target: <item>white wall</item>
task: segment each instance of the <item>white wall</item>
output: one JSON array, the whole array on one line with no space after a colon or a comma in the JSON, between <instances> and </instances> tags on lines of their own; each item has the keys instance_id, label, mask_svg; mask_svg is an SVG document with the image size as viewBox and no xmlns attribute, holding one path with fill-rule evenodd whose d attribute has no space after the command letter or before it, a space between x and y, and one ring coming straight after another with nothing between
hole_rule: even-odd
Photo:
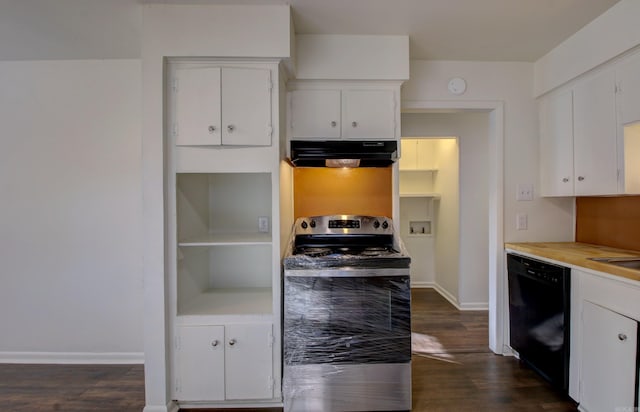
<instances>
[{"instance_id":1,"label":"white wall","mask_svg":"<svg viewBox=\"0 0 640 412\"><path fill-rule=\"evenodd\" d=\"M2 263L0 297L0 361L48 361L79 362L142 361L143 350L141 212L140 65L139 60L89 60L85 61L42 61L0 62L0 122L2 126L0 160L0 209L0 259Z\"/></svg>"},{"instance_id":2,"label":"white wall","mask_svg":"<svg viewBox=\"0 0 640 412\"><path fill-rule=\"evenodd\" d=\"M460 268L460 246L461 238L460 215L461 211L460 204L460 175L462 171L460 167L460 139L438 140L436 156L436 167L438 171L435 178L434 191L442 196L435 206L436 216L435 236L436 240L436 281L437 287L448 292L455 303L459 305L459 292L461 283ZM457 135L449 132L447 135ZM436 135L442 134L432 133Z\"/></svg>"},{"instance_id":3,"label":"white wall","mask_svg":"<svg viewBox=\"0 0 640 412\"><path fill-rule=\"evenodd\" d=\"M63 59L67 60L80 59L134 59L140 57L140 6L136 0L0 0L0 60L30 60Z\"/></svg>"},{"instance_id":4,"label":"white wall","mask_svg":"<svg viewBox=\"0 0 640 412\"><path fill-rule=\"evenodd\" d=\"M494 102L504 102L504 234L504 242L537 241L557 241L572 240L573 235L572 216L572 203L570 199L556 199L540 198L536 190L538 186L538 147L537 108L531 92L533 77L533 64L527 63L502 62L436 61L425 61L413 60L411 64L411 79L402 86L403 107L410 105L415 106L425 102L447 108L463 102L475 103L479 101ZM517 183L534 183L534 201L520 202L515 201ZM467 92L460 96L456 96L448 92L447 87L449 79L456 76L464 77L467 82ZM518 212L528 213L529 229L525 231L516 231L515 226L515 219Z\"/></svg>"}]
</instances>

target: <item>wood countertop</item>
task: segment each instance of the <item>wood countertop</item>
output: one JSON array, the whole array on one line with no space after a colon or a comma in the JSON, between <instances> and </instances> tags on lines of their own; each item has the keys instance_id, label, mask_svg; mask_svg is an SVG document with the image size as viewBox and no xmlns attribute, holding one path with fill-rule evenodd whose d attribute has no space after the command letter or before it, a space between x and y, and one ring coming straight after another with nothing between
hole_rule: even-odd
<instances>
[{"instance_id":1,"label":"wood countertop","mask_svg":"<svg viewBox=\"0 0 640 412\"><path fill-rule=\"evenodd\" d=\"M571 242L538 242L534 243L505 243L505 248L517 252L521 252L532 255L554 260L563 263L577 266L637 281L640 281L640 270L621 267L606 263L591 260L588 258L611 257L636 257L640 256L640 251L620 249L604 246L583 243Z\"/></svg>"}]
</instances>

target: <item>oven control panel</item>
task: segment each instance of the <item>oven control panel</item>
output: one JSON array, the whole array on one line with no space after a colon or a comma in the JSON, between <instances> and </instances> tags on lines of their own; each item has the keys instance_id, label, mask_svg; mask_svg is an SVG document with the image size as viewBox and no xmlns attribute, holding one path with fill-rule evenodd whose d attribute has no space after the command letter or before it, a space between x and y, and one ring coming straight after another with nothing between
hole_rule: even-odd
<instances>
[{"instance_id":1,"label":"oven control panel","mask_svg":"<svg viewBox=\"0 0 640 412\"><path fill-rule=\"evenodd\" d=\"M384 235L393 234L393 227L391 219L383 216L340 215L329 215L325 216L321 216L305 217L297 219L295 226L295 235L302 234L377 234Z\"/></svg>"}]
</instances>

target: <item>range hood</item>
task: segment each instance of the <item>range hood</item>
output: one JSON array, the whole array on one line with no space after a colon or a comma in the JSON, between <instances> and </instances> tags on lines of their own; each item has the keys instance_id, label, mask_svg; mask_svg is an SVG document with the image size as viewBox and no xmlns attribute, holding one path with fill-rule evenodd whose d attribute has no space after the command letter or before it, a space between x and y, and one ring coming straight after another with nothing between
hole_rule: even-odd
<instances>
[{"instance_id":1,"label":"range hood","mask_svg":"<svg viewBox=\"0 0 640 412\"><path fill-rule=\"evenodd\" d=\"M295 166L306 167L384 167L391 165L398 157L397 140L383 141L318 141L292 140L290 144L291 161Z\"/></svg>"}]
</instances>

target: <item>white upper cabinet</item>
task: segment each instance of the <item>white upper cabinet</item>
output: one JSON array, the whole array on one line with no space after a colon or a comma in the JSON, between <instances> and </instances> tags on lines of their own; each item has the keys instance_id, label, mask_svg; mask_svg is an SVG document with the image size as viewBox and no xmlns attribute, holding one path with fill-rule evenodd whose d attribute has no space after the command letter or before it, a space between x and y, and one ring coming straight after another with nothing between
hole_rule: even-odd
<instances>
[{"instance_id":1,"label":"white upper cabinet","mask_svg":"<svg viewBox=\"0 0 640 412\"><path fill-rule=\"evenodd\" d=\"M321 137L328 139L340 139L341 135L341 94L340 90L296 90L291 92L290 96L291 110L291 132L294 137L302 139L311 139Z\"/></svg>"},{"instance_id":2,"label":"white upper cabinet","mask_svg":"<svg viewBox=\"0 0 640 412\"><path fill-rule=\"evenodd\" d=\"M431 171L436 169L435 152L435 141L428 139L401 138L401 151L402 155L399 161L399 167L400 171Z\"/></svg>"},{"instance_id":3,"label":"white upper cabinet","mask_svg":"<svg viewBox=\"0 0 640 412\"><path fill-rule=\"evenodd\" d=\"M393 90L344 90L343 95L344 106L343 115L343 137L347 139L395 139L395 100Z\"/></svg>"},{"instance_id":4,"label":"white upper cabinet","mask_svg":"<svg viewBox=\"0 0 640 412\"><path fill-rule=\"evenodd\" d=\"M541 191L542 196L572 196L574 191L573 126L573 92L569 90L558 94L548 96L539 101L540 139L540 157Z\"/></svg>"},{"instance_id":5,"label":"white upper cabinet","mask_svg":"<svg viewBox=\"0 0 640 412\"><path fill-rule=\"evenodd\" d=\"M222 145L221 132L221 69L217 67L189 69L176 69L173 87L175 94L175 114L174 133L177 145Z\"/></svg>"},{"instance_id":6,"label":"white upper cabinet","mask_svg":"<svg viewBox=\"0 0 640 412\"><path fill-rule=\"evenodd\" d=\"M606 195L619 193L618 184L618 168L617 161L618 157L616 131L617 127L616 118L615 71L607 70L576 84L574 91L574 147L575 195Z\"/></svg>"},{"instance_id":7,"label":"white upper cabinet","mask_svg":"<svg viewBox=\"0 0 640 412\"><path fill-rule=\"evenodd\" d=\"M618 106L620 121L622 125L640 121L640 53L620 64L616 71L617 82L618 86Z\"/></svg>"},{"instance_id":8,"label":"white upper cabinet","mask_svg":"<svg viewBox=\"0 0 640 412\"><path fill-rule=\"evenodd\" d=\"M541 195L546 196L574 196L636 194L640 193L640 164L637 160L640 155L640 71L640 53L628 57L596 73L577 80L570 86L542 97L539 102Z\"/></svg>"},{"instance_id":9,"label":"white upper cabinet","mask_svg":"<svg viewBox=\"0 0 640 412\"><path fill-rule=\"evenodd\" d=\"M271 72L268 68L241 67L184 66L175 69L172 88L175 98L173 132L177 146L227 145L242 146L271 146L272 127L271 100L272 87Z\"/></svg>"},{"instance_id":10,"label":"white upper cabinet","mask_svg":"<svg viewBox=\"0 0 640 412\"><path fill-rule=\"evenodd\" d=\"M353 87L348 84L331 83L325 85L315 82L311 82L311 88L304 82L295 82L289 94L289 122L288 135L290 140L323 140L342 139L365 140L394 140L399 138L399 129L398 125L399 113L399 85L373 85Z\"/></svg>"}]
</instances>

